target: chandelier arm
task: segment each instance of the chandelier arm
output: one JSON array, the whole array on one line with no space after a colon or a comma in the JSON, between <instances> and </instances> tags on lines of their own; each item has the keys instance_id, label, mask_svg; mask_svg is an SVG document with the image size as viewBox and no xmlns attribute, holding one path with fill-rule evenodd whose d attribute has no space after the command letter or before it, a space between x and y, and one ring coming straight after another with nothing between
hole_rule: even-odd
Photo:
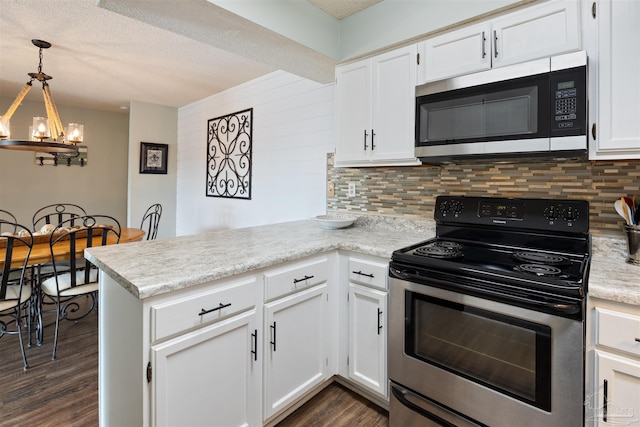
<instances>
[{"instance_id":1,"label":"chandelier arm","mask_svg":"<svg viewBox=\"0 0 640 427\"><path fill-rule=\"evenodd\" d=\"M24 98L31 88L32 86L31 82L25 83L25 85L6 112L1 118L4 125L12 116L16 110L20 105Z\"/></svg>"},{"instance_id":2,"label":"chandelier arm","mask_svg":"<svg viewBox=\"0 0 640 427\"><path fill-rule=\"evenodd\" d=\"M55 140L59 140L60 136L64 136L64 132L58 112L52 97L49 85L45 83L43 85L43 89L49 122L52 138L55 134Z\"/></svg>"}]
</instances>

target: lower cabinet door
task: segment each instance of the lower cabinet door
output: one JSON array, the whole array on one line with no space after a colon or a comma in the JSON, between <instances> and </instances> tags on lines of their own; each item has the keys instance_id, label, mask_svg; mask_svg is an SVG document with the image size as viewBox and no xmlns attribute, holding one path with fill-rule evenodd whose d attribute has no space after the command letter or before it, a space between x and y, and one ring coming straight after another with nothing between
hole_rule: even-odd
<instances>
[{"instance_id":1,"label":"lower cabinet door","mask_svg":"<svg viewBox=\"0 0 640 427\"><path fill-rule=\"evenodd\" d=\"M388 398L386 351L387 347L387 315L386 311L387 303L387 292L380 291L355 284L349 284L349 363L348 370L350 379L378 394Z\"/></svg>"},{"instance_id":2,"label":"lower cabinet door","mask_svg":"<svg viewBox=\"0 0 640 427\"><path fill-rule=\"evenodd\" d=\"M265 305L264 357L264 382L265 386L264 403L264 420L269 419L317 385L323 382L327 376L327 348L326 344L327 324L327 284L325 283L274 301Z\"/></svg>"},{"instance_id":3,"label":"lower cabinet door","mask_svg":"<svg viewBox=\"0 0 640 427\"><path fill-rule=\"evenodd\" d=\"M242 314L197 330L152 347L151 354L153 373L151 384L152 423L156 426L214 426L227 427L259 425L259 373L258 358L259 354L255 353L258 342L255 309Z\"/></svg>"},{"instance_id":4,"label":"lower cabinet door","mask_svg":"<svg viewBox=\"0 0 640 427\"><path fill-rule=\"evenodd\" d=\"M596 369L597 387L592 395L587 395L586 400L587 409L591 408L591 416L587 410L587 418L593 418L595 426L640 426L640 362L631 359L602 352L596 350Z\"/></svg>"}]
</instances>

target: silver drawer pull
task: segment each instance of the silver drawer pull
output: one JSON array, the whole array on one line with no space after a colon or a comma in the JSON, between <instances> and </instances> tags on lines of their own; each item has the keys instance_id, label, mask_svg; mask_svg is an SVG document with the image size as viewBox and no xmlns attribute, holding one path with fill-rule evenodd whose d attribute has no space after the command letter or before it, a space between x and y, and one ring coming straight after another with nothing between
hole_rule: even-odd
<instances>
[{"instance_id":1,"label":"silver drawer pull","mask_svg":"<svg viewBox=\"0 0 640 427\"><path fill-rule=\"evenodd\" d=\"M231 303L226 304L220 303L218 307L212 309L206 310L203 307L201 310L199 314L199 316L202 316L209 313L231 306Z\"/></svg>"},{"instance_id":2,"label":"silver drawer pull","mask_svg":"<svg viewBox=\"0 0 640 427\"><path fill-rule=\"evenodd\" d=\"M314 277L313 275L309 276L306 276L306 275L301 279L294 279L293 282L295 284L305 281Z\"/></svg>"}]
</instances>

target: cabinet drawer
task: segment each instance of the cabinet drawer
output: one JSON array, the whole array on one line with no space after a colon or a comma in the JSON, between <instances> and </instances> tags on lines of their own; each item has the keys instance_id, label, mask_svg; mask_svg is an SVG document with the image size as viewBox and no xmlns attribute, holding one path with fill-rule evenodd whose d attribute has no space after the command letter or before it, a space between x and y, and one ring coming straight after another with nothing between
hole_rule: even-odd
<instances>
[{"instance_id":1,"label":"cabinet drawer","mask_svg":"<svg viewBox=\"0 0 640 427\"><path fill-rule=\"evenodd\" d=\"M323 257L272 270L265 273L264 277L265 289L265 302L327 281L328 269L328 259Z\"/></svg>"},{"instance_id":2,"label":"cabinet drawer","mask_svg":"<svg viewBox=\"0 0 640 427\"><path fill-rule=\"evenodd\" d=\"M640 356L640 316L636 316L600 308L596 308L596 345L605 346L631 355Z\"/></svg>"},{"instance_id":3,"label":"cabinet drawer","mask_svg":"<svg viewBox=\"0 0 640 427\"><path fill-rule=\"evenodd\" d=\"M351 257L349 259L349 281L373 287L384 290L387 290L387 282L388 264Z\"/></svg>"},{"instance_id":4,"label":"cabinet drawer","mask_svg":"<svg viewBox=\"0 0 640 427\"><path fill-rule=\"evenodd\" d=\"M226 318L251 308L255 306L258 292L255 276L247 279L213 286L209 290L193 294L163 303L151 305L151 338L153 342L186 330Z\"/></svg>"}]
</instances>

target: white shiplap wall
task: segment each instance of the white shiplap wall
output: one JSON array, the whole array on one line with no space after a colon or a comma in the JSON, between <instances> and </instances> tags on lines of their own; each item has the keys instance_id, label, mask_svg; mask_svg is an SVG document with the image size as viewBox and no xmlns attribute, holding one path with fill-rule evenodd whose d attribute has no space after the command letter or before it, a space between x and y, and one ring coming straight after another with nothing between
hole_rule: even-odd
<instances>
[{"instance_id":1,"label":"white shiplap wall","mask_svg":"<svg viewBox=\"0 0 640 427\"><path fill-rule=\"evenodd\" d=\"M334 111L334 84L324 85L281 71L280 70L178 109L178 147L176 235L185 235L213 229L242 227L304 219L326 213L326 153L334 151L333 123ZM253 107L252 200L205 197L206 171L207 120L243 110Z\"/></svg>"}]
</instances>

